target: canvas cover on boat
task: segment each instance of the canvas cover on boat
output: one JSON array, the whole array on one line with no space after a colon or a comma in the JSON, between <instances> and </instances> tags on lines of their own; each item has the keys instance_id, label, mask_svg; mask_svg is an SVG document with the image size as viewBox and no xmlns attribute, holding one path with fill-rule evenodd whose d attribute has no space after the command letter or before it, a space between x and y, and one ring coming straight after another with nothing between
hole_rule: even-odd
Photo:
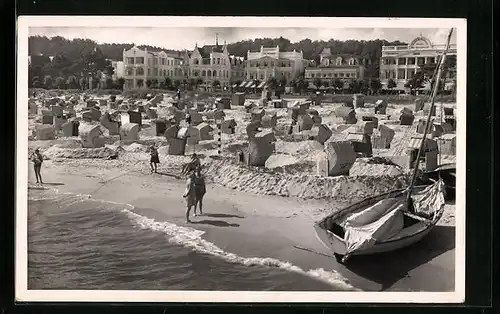
<instances>
[{"instance_id":1,"label":"canvas cover on boat","mask_svg":"<svg viewBox=\"0 0 500 314\"><path fill-rule=\"evenodd\" d=\"M345 220L344 225L345 233L344 238L347 254L350 254L356 251L367 249L373 246L378 242L384 241L390 239L399 233L403 228L404 211L406 210L404 195L396 198L387 198L379 201L373 205L362 210L350 216ZM444 184L442 180L441 180L412 195L415 211L417 215L432 219L433 214L441 209L444 204Z\"/></svg>"}]
</instances>

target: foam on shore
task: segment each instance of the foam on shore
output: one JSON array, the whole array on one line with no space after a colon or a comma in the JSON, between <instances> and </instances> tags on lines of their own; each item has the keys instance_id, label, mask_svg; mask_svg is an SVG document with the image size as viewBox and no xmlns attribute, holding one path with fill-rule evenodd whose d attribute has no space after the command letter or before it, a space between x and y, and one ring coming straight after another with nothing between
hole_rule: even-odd
<instances>
[{"instance_id":1,"label":"foam on shore","mask_svg":"<svg viewBox=\"0 0 500 314\"><path fill-rule=\"evenodd\" d=\"M123 212L136 224L141 228L165 233L168 237L170 243L190 248L198 252L212 255L221 258L230 263L235 263L247 266L261 266L276 267L281 269L298 273L310 277L346 291L360 291L348 283L348 280L335 271L328 271L323 269L305 270L288 262L284 262L270 257L242 257L232 253L226 252L212 243L201 238L205 231L198 230L188 227L184 227L168 222L159 222L136 213L124 208Z\"/></svg>"}]
</instances>

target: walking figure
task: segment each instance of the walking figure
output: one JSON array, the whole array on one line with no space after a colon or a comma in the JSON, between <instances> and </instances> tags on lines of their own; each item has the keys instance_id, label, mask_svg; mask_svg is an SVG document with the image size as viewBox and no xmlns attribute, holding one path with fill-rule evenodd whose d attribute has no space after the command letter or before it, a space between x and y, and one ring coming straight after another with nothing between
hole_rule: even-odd
<instances>
[{"instance_id":1,"label":"walking figure","mask_svg":"<svg viewBox=\"0 0 500 314\"><path fill-rule=\"evenodd\" d=\"M157 173L157 164L160 164L158 152L157 148L153 145L152 144L150 148L150 153L151 157L150 159L151 173Z\"/></svg>"},{"instance_id":2,"label":"walking figure","mask_svg":"<svg viewBox=\"0 0 500 314\"><path fill-rule=\"evenodd\" d=\"M201 167L197 167L195 171L191 171L186 183L186 188L185 192L183 196L186 200L187 209L186 214L186 222L189 223L191 222L189 218L190 212L192 207L194 206L194 216L196 216L196 208L199 206L200 215L203 214L203 198L206 192L206 187L204 179L201 173Z\"/></svg>"},{"instance_id":3,"label":"walking figure","mask_svg":"<svg viewBox=\"0 0 500 314\"><path fill-rule=\"evenodd\" d=\"M36 148L34 153L32 154L31 159L34 165L34 170L36 178L36 183L44 184L43 183L43 182L41 174L41 168L43 161L43 157L40 152L38 148Z\"/></svg>"}]
</instances>

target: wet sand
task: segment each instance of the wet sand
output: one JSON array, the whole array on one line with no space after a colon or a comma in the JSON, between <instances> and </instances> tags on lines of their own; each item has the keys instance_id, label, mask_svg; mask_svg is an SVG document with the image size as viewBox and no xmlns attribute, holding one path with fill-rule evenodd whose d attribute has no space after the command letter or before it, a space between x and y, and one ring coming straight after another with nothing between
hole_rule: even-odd
<instances>
[{"instance_id":1,"label":"wet sand","mask_svg":"<svg viewBox=\"0 0 500 314\"><path fill-rule=\"evenodd\" d=\"M353 258L347 266L340 265L333 259L332 254L316 237L312 225L319 215L314 209L326 206L326 202L258 195L235 191L215 185L208 185L204 204L204 215L192 218L193 223L189 227L205 231L204 238L226 251L245 257L270 257L289 262L306 270L319 268L336 271L349 280L350 285L365 291L454 291L455 238L454 217L454 206L448 206L446 217L424 240L410 247L390 253ZM87 168L83 171L74 169L70 172L61 164L48 161L44 164L43 174L46 185L54 187L64 192L90 194L93 198L131 204L136 207L136 212L159 221L167 221L183 226L187 226L185 222L185 205L181 196L184 191L185 182L167 174L142 175L134 173L124 173L121 169L111 170ZM34 174L31 166L29 172L29 182L34 182ZM293 246L299 246L315 251L315 253L298 249Z\"/></svg>"}]
</instances>

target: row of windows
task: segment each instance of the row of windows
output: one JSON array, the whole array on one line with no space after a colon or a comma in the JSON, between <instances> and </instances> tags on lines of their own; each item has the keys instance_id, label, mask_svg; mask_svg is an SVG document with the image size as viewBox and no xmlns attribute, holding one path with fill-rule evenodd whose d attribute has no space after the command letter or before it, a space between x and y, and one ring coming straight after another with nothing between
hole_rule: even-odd
<instances>
[{"instance_id":1,"label":"row of windows","mask_svg":"<svg viewBox=\"0 0 500 314\"><path fill-rule=\"evenodd\" d=\"M226 59L216 58L212 58L212 65L219 64L217 65L223 64L221 65L226 65ZM210 61L205 59L205 60L198 59L194 59L193 62L193 64L197 65L202 64L210 64Z\"/></svg>"},{"instance_id":2,"label":"row of windows","mask_svg":"<svg viewBox=\"0 0 500 314\"><path fill-rule=\"evenodd\" d=\"M391 70L381 71L381 78L384 79L392 79L405 80L410 79L415 75L416 71L416 69L407 69L409 70L402 69L398 69L397 72L393 70ZM448 78L452 78L454 74L452 71L448 71L446 77Z\"/></svg>"},{"instance_id":3,"label":"row of windows","mask_svg":"<svg viewBox=\"0 0 500 314\"><path fill-rule=\"evenodd\" d=\"M153 68L151 72L151 69L147 69L147 73L149 77L152 73L153 76L161 76L163 73L163 76L182 76L184 72L180 69L169 70L163 69ZM135 75L139 76L143 76L145 73L144 68L140 67L139 67L135 69ZM134 68L127 68L126 71L126 75L129 76L133 76L134 74Z\"/></svg>"},{"instance_id":4,"label":"row of windows","mask_svg":"<svg viewBox=\"0 0 500 314\"><path fill-rule=\"evenodd\" d=\"M249 78L250 79L257 79L264 80L266 78L265 74L261 73L261 74L250 73ZM284 75L290 79L291 77L291 73L289 72L285 73L287 74L283 73L283 75ZM273 76L273 74L271 73L267 75L267 78L269 78Z\"/></svg>"},{"instance_id":5,"label":"row of windows","mask_svg":"<svg viewBox=\"0 0 500 314\"><path fill-rule=\"evenodd\" d=\"M275 66L275 62L274 61L270 61L269 63L266 61L262 62L249 62L249 66L252 67L259 67L263 66L264 67L269 67L267 66L273 67ZM278 62L277 61L276 66L281 67L291 67L291 62Z\"/></svg>"},{"instance_id":6,"label":"row of windows","mask_svg":"<svg viewBox=\"0 0 500 314\"><path fill-rule=\"evenodd\" d=\"M321 78L321 77L325 78L329 77L330 78L357 78L359 77L358 73L347 73L342 72L338 73L322 73L324 74L318 73L306 73L306 77L311 78Z\"/></svg>"},{"instance_id":7,"label":"row of windows","mask_svg":"<svg viewBox=\"0 0 500 314\"><path fill-rule=\"evenodd\" d=\"M435 57L411 57L409 58L383 58L383 64L386 65L414 65L416 64L420 66L426 64L433 64L437 61ZM397 59L397 64L396 62Z\"/></svg>"},{"instance_id":8,"label":"row of windows","mask_svg":"<svg viewBox=\"0 0 500 314\"><path fill-rule=\"evenodd\" d=\"M158 65L158 64L171 66L178 65L182 65L182 61L180 60L175 59L173 60L165 58L159 58L155 57L153 58L149 58L148 61L148 65ZM126 64L144 64L144 57L127 57L125 60Z\"/></svg>"},{"instance_id":9,"label":"row of windows","mask_svg":"<svg viewBox=\"0 0 500 314\"><path fill-rule=\"evenodd\" d=\"M335 60L335 65L339 66L345 64L344 59L341 57L337 57ZM350 58L347 63L349 65L356 65L356 61L354 58ZM324 65L328 65L327 66L331 64L330 59L326 58L322 60Z\"/></svg>"},{"instance_id":10,"label":"row of windows","mask_svg":"<svg viewBox=\"0 0 500 314\"><path fill-rule=\"evenodd\" d=\"M245 72L243 71L237 72L239 71L232 71L232 76L237 77L243 77L245 76Z\"/></svg>"},{"instance_id":11,"label":"row of windows","mask_svg":"<svg viewBox=\"0 0 500 314\"><path fill-rule=\"evenodd\" d=\"M193 70L192 72L191 70L192 75L196 77L201 75L201 77L216 77L229 78L229 71L225 70L219 70L217 74L217 70L200 70L202 71L197 70Z\"/></svg>"}]
</instances>

